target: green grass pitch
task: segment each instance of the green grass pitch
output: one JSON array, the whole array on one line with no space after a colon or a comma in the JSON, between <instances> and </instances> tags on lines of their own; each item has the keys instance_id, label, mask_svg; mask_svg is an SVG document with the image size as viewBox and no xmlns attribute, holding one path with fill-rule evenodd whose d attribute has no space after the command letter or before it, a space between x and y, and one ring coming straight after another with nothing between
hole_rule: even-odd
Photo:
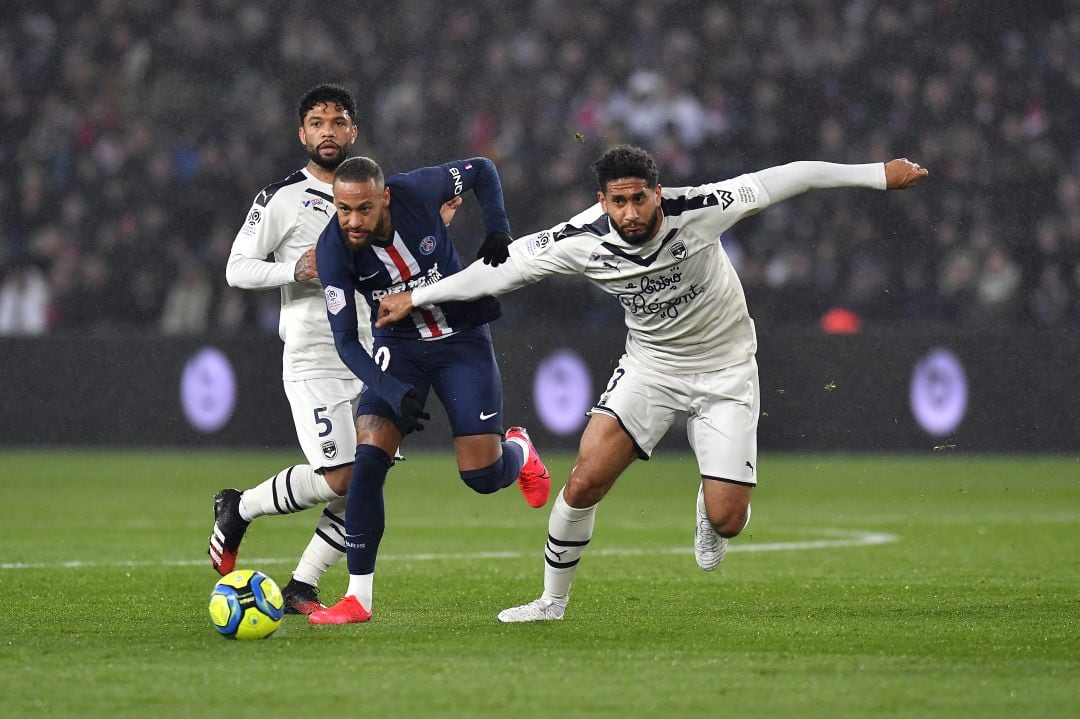
<instances>
[{"instance_id":1,"label":"green grass pitch","mask_svg":"<svg viewBox=\"0 0 1080 719\"><path fill-rule=\"evenodd\" d=\"M293 616L267 641L238 642L221 639L209 624L205 600L217 577L205 556L213 493L222 486L250 486L298 457L279 453L97 453L8 451L0 456L0 716L175 717L359 716L374 717L1048 717L1080 714L1080 462L1076 458L972 457L950 453L885 457L762 455L752 523L715 574L698 571L691 550L697 472L689 456L666 455L632 466L600 508L593 543L581 563L565 621L533 625L499 625L496 611L539 595L548 509L530 510L515 488L487 497L472 494L459 480L450 455L417 455L392 470L387 486L388 524L376 575L374 619L366 625L316 628ZM240 566L263 570L284 585L317 517L311 512L257 520L242 546ZM322 581L325 600L337 601L347 582L343 564ZM565 455L546 458L560 488L573 459Z\"/></svg>"}]
</instances>

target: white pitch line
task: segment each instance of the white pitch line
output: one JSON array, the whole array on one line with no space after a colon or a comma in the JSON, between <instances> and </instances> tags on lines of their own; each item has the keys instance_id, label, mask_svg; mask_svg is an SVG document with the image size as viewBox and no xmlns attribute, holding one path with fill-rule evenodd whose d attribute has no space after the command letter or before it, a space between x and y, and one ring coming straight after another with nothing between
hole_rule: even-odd
<instances>
[{"instance_id":1,"label":"white pitch line","mask_svg":"<svg viewBox=\"0 0 1080 719\"><path fill-rule=\"evenodd\" d=\"M824 529L820 532L839 538L807 541L739 544L730 544L727 552L749 552L794 551L877 545L899 541L898 535L870 532ZM155 566L186 567L207 565L209 561L206 557L196 559L120 561L72 561L27 563L13 562L0 563L0 570L112 568L131 568ZM519 559L538 556L542 553L538 550L529 552L515 551L501 551L458 553L425 553L379 556L379 562L439 561L489 559ZM588 553L592 556L614 556L618 557L687 554L693 551L692 546L659 548L613 548L597 549ZM296 558L272 558L265 557L245 559L245 564L251 566L294 563Z\"/></svg>"}]
</instances>

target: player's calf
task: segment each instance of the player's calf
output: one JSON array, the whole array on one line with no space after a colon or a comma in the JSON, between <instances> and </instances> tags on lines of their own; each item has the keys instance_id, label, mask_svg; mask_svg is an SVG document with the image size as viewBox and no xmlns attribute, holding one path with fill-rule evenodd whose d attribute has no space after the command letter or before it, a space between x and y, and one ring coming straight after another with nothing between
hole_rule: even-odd
<instances>
[{"instance_id":1,"label":"player's calf","mask_svg":"<svg viewBox=\"0 0 1080 719\"><path fill-rule=\"evenodd\" d=\"M700 485L697 496L694 549L696 562L703 571L714 571L726 556L729 538L737 536L749 522L750 508L748 504L726 505L720 511L720 521L714 522L707 510L704 494L704 485Z\"/></svg>"}]
</instances>

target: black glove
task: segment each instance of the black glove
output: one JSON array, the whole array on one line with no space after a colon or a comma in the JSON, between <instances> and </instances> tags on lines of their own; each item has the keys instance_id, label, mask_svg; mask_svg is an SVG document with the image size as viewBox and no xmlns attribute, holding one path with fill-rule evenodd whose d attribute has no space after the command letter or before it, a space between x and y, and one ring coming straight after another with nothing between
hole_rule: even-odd
<instances>
[{"instance_id":1,"label":"black glove","mask_svg":"<svg viewBox=\"0 0 1080 719\"><path fill-rule=\"evenodd\" d=\"M509 255L508 245L512 242L512 238L505 233L497 231L488 233L477 254L477 258L483 260L485 264L495 267L508 259Z\"/></svg>"},{"instance_id":2,"label":"black glove","mask_svg":"<svg viewBox=\"0 0 1080 719\"><path fill-rule=\"evenodd\" d=\"M401 420L401 428L404 434L414 431L422 431L424 427L420 420L426 421L431 419L431 415L424 411L423 407L417 399L417 391L412 389L402 397L399 413Z\"/></svg>"}]
</instances>

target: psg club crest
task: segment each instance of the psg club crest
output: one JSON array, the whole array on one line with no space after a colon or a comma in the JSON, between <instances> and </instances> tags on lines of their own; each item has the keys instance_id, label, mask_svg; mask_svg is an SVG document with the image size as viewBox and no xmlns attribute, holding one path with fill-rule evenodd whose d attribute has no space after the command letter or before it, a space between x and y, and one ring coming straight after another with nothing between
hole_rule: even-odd
<instances>
[{"instance_id":1,"label":"psg club crest","mask_svg":"<svg viewBox=\"0 0 1080 719\"><path fill-rule=\"evenodd\" d=\"M436 243L434 237L429 235L423 238L420 242L418 248L420 253L425 256L430 255L434 252Z\"/></svg>"},{"instance_id":2,"label":"psg club crest","mask_svg":"<svg viewBox=\"0 0 1080 719\"><path fill-rule=\"evenodd\" d=\"M333 440L329 440L322 443L322 452L327 459L334 459L338 453L336 442Z\"/></svg>"}]
</instances>

